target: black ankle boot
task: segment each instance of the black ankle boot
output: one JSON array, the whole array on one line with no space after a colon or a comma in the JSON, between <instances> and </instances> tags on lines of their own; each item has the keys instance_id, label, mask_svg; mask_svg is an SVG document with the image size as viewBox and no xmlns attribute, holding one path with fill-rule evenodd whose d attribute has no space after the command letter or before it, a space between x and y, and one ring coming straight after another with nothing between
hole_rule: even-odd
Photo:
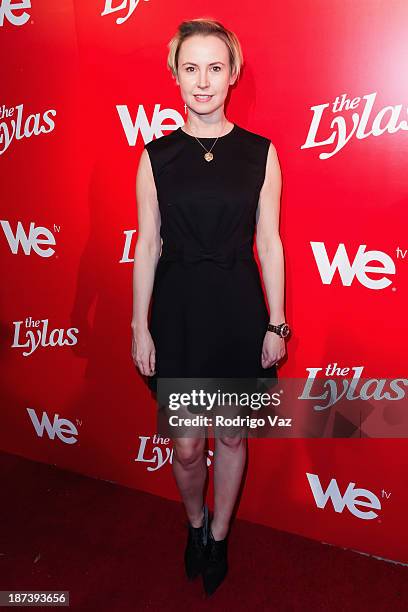
<instances>
[{"instance_id":1,"label":"black ankle boot","mask_svg":"<svg viewBox=\"0 0 408 612\"><path fill-rule=\"evenodd\" d=\"M192 580L198 576L203 571L205 560L205 553L208 535L208 509L205 504L203 508L204 514L203 523L201 527L195 528L188 522L188 538L184 556L186 574L189 580Z\"/></svg>"},{"instance_id":2,"label":"black ankle boot","mask_svg":"<svg viewBox=\"0 0 408 612\"><path fill-rule=\"evenodd\" d=\"M227 551L227 537L219 541L215 541L211 530L210 528L207 542L206 553L206 561L203 573L203 583L205 591L207 595L212 595L225 578L228 572Z\"/></svg>"}]
</instances>

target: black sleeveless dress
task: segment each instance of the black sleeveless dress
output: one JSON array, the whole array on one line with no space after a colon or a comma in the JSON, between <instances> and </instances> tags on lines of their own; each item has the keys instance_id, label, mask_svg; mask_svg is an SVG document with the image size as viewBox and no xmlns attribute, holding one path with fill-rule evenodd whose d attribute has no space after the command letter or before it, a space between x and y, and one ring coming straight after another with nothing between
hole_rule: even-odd
<instances>
[{"instance_id":1,"label":"black sleeveless dress","mask_svg":"<svg viewBox=\"0 0 408 612\"><path fill-rule=\"evenodd\" d=\"M212 151L215 158L209 162L204 159L205 150L194 137L180 128L146 144L153 171L161 217L162 252L156 269L152 298L149 328L156 350L156 375L146 378L148 387L157 394L157 378L277 378L277 365L264 369L261 363L262 346L269 320L258 267L253 252L256 210L260 191L264 181L267 157L270 140L234 124L233 130L218 139ZM208 151L216 138L200 138Z\"/></svg>"}]
</instances>

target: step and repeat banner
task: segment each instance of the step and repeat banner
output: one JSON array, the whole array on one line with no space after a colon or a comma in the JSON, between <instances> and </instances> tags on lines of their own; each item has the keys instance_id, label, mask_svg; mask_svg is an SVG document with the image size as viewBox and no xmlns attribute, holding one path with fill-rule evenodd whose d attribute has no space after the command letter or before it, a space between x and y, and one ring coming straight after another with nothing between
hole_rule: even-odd
<instances>
[{"instance_id":1,"label":"step and repeat banner","mask_svg":"<svg viewBox=\"0 0 408 612\"><path fill-rule=\"evenodd\" d=\"M406 158L408 141L407 21L408 4L401 0L344 2L337 0L282 1L232 4L218 1L166 3L162 0L0 0L1 81L0 114L1 219L0 242L2 265L0 450L177 500L181 499L172 476L172 442L157 430L156 403L131 357L132 275L138 229L135 184L138 161L145 144L182 126L187 114L177 86L166 66L168 43L181 20L212 16L238 35L246 62L239 82L228 97L225 110L228 120L271 139L278 151L283 177L280 230L285 252L286 317L293 330L278 376L308 380L325 375L331 382L331 400L365 379L379 392L370 394L372 407L383 392L394 396L397 381L406 381L408 210ZM249 439L249 466L237 516L328 543L408 563L408 538L404 514L408 501L408 461L406 437L392 436L392 414L385 436L369 437L362 422L348 420L348 434L341 438ZM214 442L210 439L207 459L211 478Z\"/></svg>"}]
</instances>

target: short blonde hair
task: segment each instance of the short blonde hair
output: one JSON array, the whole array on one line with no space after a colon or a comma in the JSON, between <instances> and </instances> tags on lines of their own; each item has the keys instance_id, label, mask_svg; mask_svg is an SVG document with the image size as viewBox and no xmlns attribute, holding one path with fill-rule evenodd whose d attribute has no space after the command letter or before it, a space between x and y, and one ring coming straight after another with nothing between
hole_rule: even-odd
<instances>
[{"instance_id":1,"label":"short blonde hair","mask_svg":"<svg viewBox=\"0 0 408 612\"><path fill-rule=\"evenodd\" d=\"M243 55L240 43L236 35L231 31L227 29L218 21L208 18L198 18L181 22L176 33L168 44L169 50L167 61L167 66L175 78L177 76L178 68L178 58L181 45L186 39L194 35L215 35L225 42L229 50L230 64L230 71L231 75L236 74L238 80L243 63Z\"/></svg>"}]
</instances>

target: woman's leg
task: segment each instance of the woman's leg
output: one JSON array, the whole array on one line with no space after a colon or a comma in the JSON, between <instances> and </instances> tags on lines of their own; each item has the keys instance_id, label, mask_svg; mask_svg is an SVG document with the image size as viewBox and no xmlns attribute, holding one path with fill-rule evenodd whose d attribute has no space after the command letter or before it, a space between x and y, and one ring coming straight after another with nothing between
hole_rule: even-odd
<instances>
[{"instance_id":1,"label":"woman's leg","mask_svg":"<svg viewBox=\"0 0 408 612\"><path fill-rule=\"evenodd\" d=\"M201 527L203 519L203 493L207 471L205 450L205 438L173 438L173 472L176 482L184 503L189 522L194 527Z\"/></svg>"},{"instance_id":2,"label":"woman's leg","mask_svg":"<svg viewBox=\"0 0 408 612\"><path fill-rule=\"evenodd\" d=\"M236 500L241 482L246 459L247 439L239 434L232 437L222 436L215 438L214 471L214 512L211 524L211 530L215 540L220 540L225 538L227 534L232 513Z\"/></svg>"}]
</instances>

